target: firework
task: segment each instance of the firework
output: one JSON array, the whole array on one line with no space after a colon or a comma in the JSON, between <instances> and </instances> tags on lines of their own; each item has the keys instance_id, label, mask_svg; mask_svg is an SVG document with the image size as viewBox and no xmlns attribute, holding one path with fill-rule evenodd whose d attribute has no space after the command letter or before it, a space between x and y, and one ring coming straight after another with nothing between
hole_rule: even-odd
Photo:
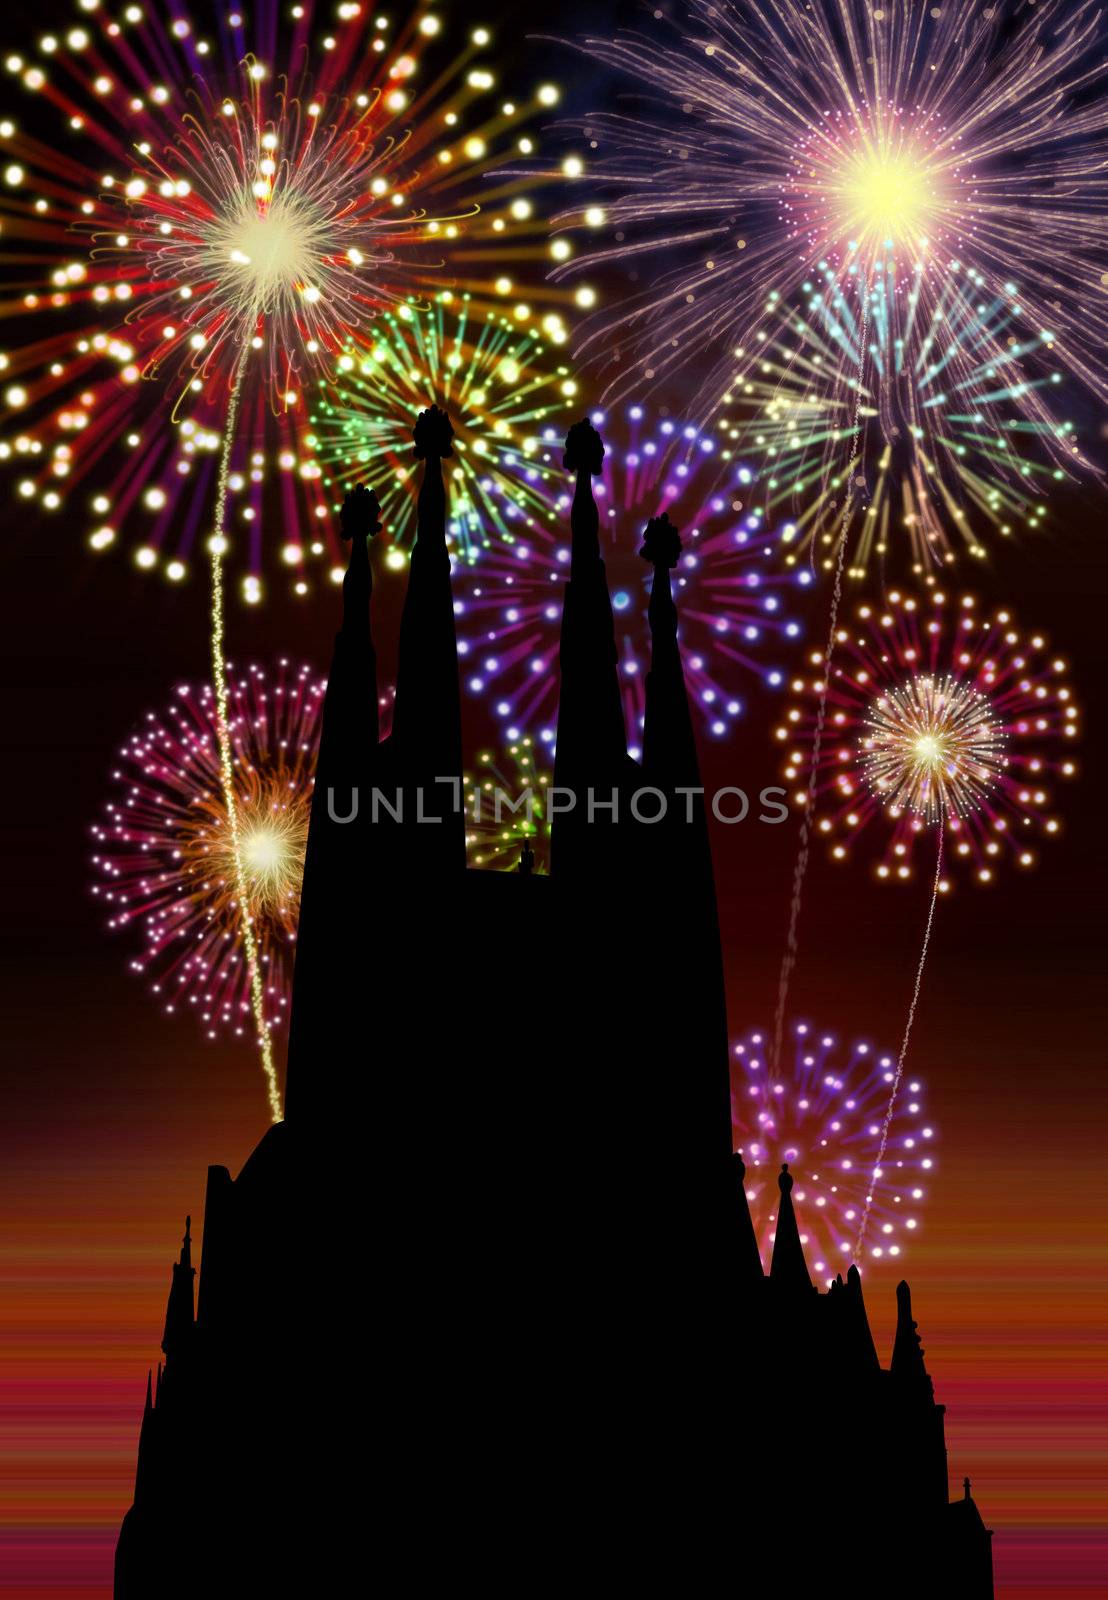
<instances>
[{"instance_id":1,"label":"firework","mask_svg":"<svg viewBox=\"0 0 1108 1600\"><path fill-rule=\"evenodd\" d=\"M529 870L542 871L548 858L549 830L546 794L553 782L553 770L543 745L524 733L510 739L501 752L481 751L475 773L465 775L465 798L467 850L470 866L494 870L518 870L525 844L535 856Z\"/></svg>"},{"instance_id":2,"label":"firework","mask_svg":"<svg viewBox=\"0 0 1108 1600\"><path fill-rule=\"evenodd\" d=\"M285 15L265 0L250 25L239 15L174 12L171 20L135 5L114 15L85 0L76 27L41 39L32 58L10 55L7 68L31 102L1 124L3 230L9 244L6 311L30 330L4 352L6 419L0 454L18 468L18 493L46 509L88 515L91 548L131 547L137 565L181 583L209 532L217 491L227 498L227 556L237 564L242 598L259 601L266 567L281 558L296 594L308 593L312 559L326 572L341 565L330 538L318 466L305 446L305 382L340 353L351 331L415 294L452 285L488 305L519 300L510 279L491 265L496 253L524 249L539 225L520 183L486 177L507 152L535 150L524 124L558 98L547 84L516 102L498 100L488 29L476 28L455 53L437 14L420 7L397 31L359 4L341 5L328 33L304 3ZM233 393L241 389L236 438L221 473L219 460Z\"/></svg>"},{"instance_id":3,"label":"firework","mask_svg":"<svg viewBox=\"0 0 1108 1600\"><path fill-rule=\"evenodd\" d=\"M1072 422L1059 416L1054 405L1064 379L1050 335L1027 325L1014 282L990 295L978 272L952 268L925 327L916 324L923 273L918 267L906 301L913 336L905 338L891 309L896 289L881 282L871 290L865 350L857 316L829 270L802 285L806 300L795 306L773 291L766 301L767 325L756 335L757 361L739 374L722 399L718 430L751 465L768 515L791 518L786 561L832 569L844 530L849 551L848 576L858 579L903 542L913 571L933 583L935 570L965 555L983 559L987 540L1043 529L1049 490L1087 464ZM860 422L859 460L845 531L843 521L855 410Z\"/></svg>"},{"instance_id":4,"label":"firework","mask_svg":"<svg viewBox=\"0 0 1108 1600\"><path fill-rule=\"evenodd\" d=\"M311 412L312 430L308 443L324 469L324 482L337 499L354 482L365 482L377 493L394 548L409 545L414 535L416 474L411 459L411 427L431 398L449 412L455 430L448 540L469 561L495 540L513 541L512 519L520 512L543 511L544 490L533 486L524 469L537 460L544 424L565 431L577 386L566 364L554 351L567 337L564 324L556 311L536 319L527 305L517 305L511 315L475 309L471 295L440 291L430 308L407 303L378 319L359 340L345 347L332 377L322 380ZM540 476L552 480L552 470L544 467Z\"/></svg>"},{"instance_id":5,"label":"firework","mask_svg":"<svg viewBox=\"0 0 1108 1600\"><path fill-rule=\"evenodd\" d=\"M250 979L242 944L233 847L223 795L214 691L182 686L162 714L152 713L121 749L103 821L94 826L94 895L106 906L110 930L139 932L143 947L130 963L169 1015L193 1013L211 1039L226 1031L243 1038L252 1034ZM281 1028L287 1018L303 864L325 684L310 668L281 663L270 674L257 667L229 672L229 715L239 844L262 978L266 1031Z\"/></svg>"},{"instance_id":6,"label":"firework","mask_svg":"<svg viewBox=\"0 0 1108 1600\"><path fill-rule=\"evenodd\" d=\"M985 695L949 676L941 679L922 675L911 678L901 689L891 688L874 700L867 714L868 729L862 741L862 768L870 790L893 810L912 812L932 824L946 817L963 818L982 808L1005 767L1005 731Z\"/></svg>"},{"instance_id":7,"label":"firework","mask_svg":"<svg viewBox=\"0 0 1108 1600\"><path fill-rule=\"evenodd\" d=\"M745 711L747 687L761 682L773 691L787 680L776 653L801 630L787 610L789 595L810 582L807 570L781 574L776 533L767 528L761 509L744 506L746 474L707 430L665 419L653 421L642 406L633 406L609 420L597 412L593 420L607 429L603 474L594 483L619 651L619 673L632 755L639 753L650 652L648 616L650 569L637 555L648 518L666 511L680 530L684 549L674 576L686 678L703 726L713 737L726 738ZM538 728L541 743L552 744L562 589L569 575L571 487L562 468L562 435L547 428L539 450L520 463L520 475L531 492L542 497L542 507L504 495L502 502L512 539L499 543L455 577L463 678L471 692L486 696L508 728Z\"/></svg>"},{"instance_id":8,"label":"firework","mask_svg":"<svg viewBox=\"0 0 1108 1600\"><path fill-rule=\"evenodd\" d=\"M785 1161L797 1170L797 1184L793 1194L807 1257L816 1276L828 1282L857 1258L855 1244L869 1194L870 1243L866 1246L867 1259L899 1261L917 1234L936 1164L937 1130L926 1113L924 1084L916 1077L906 1082L894 1110L884 1155L878 1158L889 1095L897 1074L896 1057L860 1040L847 1045L805 1023L792 1024L780 1073L770 1071L768 1034L748 1031L732 1047L732 1135L746 1167L745 1185L763 1263L769 1267L779 1196L776 1176Z\"/></svg>"},{"instance_id":9,"label":"firework","mask_svg":"<svg viewBox=\"0 0 1108 1600\"><path fill-rule=\"evenodd\" d=\"M775 734L786 750L785 773L791 783L806 783L819 703L825 697L826 721L813 796L816 835L826 838L833 860L847 861L872 837L877 843L876 875L885 882L914 879L914 855L921 840L943 826L947 865L968 870L979 884L992 882L1006 859L1026 869L1035 863L1039 840L1057 835L1062 824L1051 809L1051 786L1075 774L1072 746L1079 733L1079 716L1064 661L1050 652L1043 636L1021 632L1010 613L931 590L920 598L894 591L884 606L860 605L852 622L837 631L829 679L824 681L825 659L813 656L814 677L798 676L792 683L794 700ZM939 891L949 890L953 876L942 876ZM932 851L923 870L934 870Z\"/></svg>"},{"instance_id":10,"label":"firework","mask_svg":"<svg viewBox=\"0 0 1108 1600\"><path fill-rule=\"evenodd\" d=\"M778 306L766 302L771 288L787 296L806 279L819 303L810 318L832 349L818 376L831 426L858 383L888 430L924 429L923 463L943 439L944 410L961 411L991 366L1016 415L1044 430L1053 461L1073 464L1067 444L1054 439L1041 386L1059 368L1103 398L1108 394L1102 217L1108 188L1108 119L1100 18L1091 4L1049 0L1035 7L954 0L933 7L862 0L769 0L768 4L691 0L670 18L658 10L648 31L585 41L585 50L642 92L626 109L587 117L560 171L585 197L560 212L554 278L620 269L632 278L632 292L586 320L578 353L607 379L607 402L691 372L708 407L759 367L762 338L777 337ZM921 374L934 368L949 403L934 410L914 388Z\"/></svg>"}]
</instances>

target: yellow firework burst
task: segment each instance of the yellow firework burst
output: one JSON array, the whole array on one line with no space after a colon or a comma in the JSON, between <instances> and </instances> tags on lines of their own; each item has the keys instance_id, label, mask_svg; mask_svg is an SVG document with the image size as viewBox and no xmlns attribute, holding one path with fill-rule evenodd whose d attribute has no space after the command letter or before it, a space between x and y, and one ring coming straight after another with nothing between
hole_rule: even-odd
<instances>
[{"instance_id":1,"label":"yellow firework burst","mask_svg":"<svg viewBox=\"0 0 1108 1600\"><path fill-rule=\"evenodd\" d=\"M1002 727L985 695L953 678L921 675L910 678L902 687L881 693L867 713L861 746L863 770L870 788L891 806L915 812L931 824L949 816L965 817L979 808L1006 764L1006 743Z\"/></svg>"}]
</instances>

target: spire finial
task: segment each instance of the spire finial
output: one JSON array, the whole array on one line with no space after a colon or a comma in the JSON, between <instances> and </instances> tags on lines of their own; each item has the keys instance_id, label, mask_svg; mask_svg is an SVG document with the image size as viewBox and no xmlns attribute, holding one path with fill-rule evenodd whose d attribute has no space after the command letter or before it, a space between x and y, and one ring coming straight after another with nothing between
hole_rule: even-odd
<instances>
[{"instance_id":1,"label":"spire finial","mask_svg":"<svg viewBox=\"0 0 1108 1600\"><path fill-rule=\"evenodd\" d=\"M340 511L341 536L343 541L355 541L356 536L371 537L381 530L380 507L375 491L360 483L347 493Z\"/></svg>"},{"instance_id":2,"label":"spire finial","mask_svg":"<svg viewBox=\"0 0 1108 1600\"><path fill-rule=\"evenodd\" d=\"M964 1499L968 1501L971 1497L971 1481L968 1475L963 1478Z\"/></svg>"},{"instance_id":3,"label":"spire finial","mask_svg":"<svg viewBox=\"0 0 1108 1600\"><path fill-rule=\"evenodd\" d=\"M375 493L364 485L359 485L347 493L340 511L340 526L342 541L351 543L348 567L343 582L343 628L349 638L355 632L362 635L369 629L369 604L372 591L372 573L368 553L368 542L381 528L380 507Z\"/></svg>"},{"instance_id":4,"label":"spire finial","mask_svg":"<svg viewBox=\"0 0 1108 1600\"><path fill-rule=\"evenodd\" d=\"M185 1340L190 1337L195 1318L194 1301L194 1286L195 1270L191 1262L191 1215L186 1220L179 1260L173 1263L162 1344L162 1349L166 1356L182 1347Z\"/></svg>"},{"instance_id":5,"label":"spire finial","mask_svg":"<svg viewBox=\"0 0 1108 1600\"><path fill-rule=\"evenodd\" d=\"M447 459L453 456L454 431L449 417L445 410L433 405L418 414L413 431L414 449L417 460L438 459Z\"/></svg>"},{"instance_id":6,"label":"spire finial","mask_svg":"<svg viewBox=\"0 0 1108 1600\"><path fill-rule=\"evenodd\" d=\"M569 429L564 446L564 465L567 470L576 474L576 485L571 510L571 577L587 574L594 578L601 558L599 538L599 514L591 487L591 479L601 474L605 450L601 436L588 418L584 418Z\"/></svg>"},{"instance_id":7,"label":"spire finial","mask_svg":"<svg viewBox=\"0 0 1108 1600\"><path fill-rule=\"evenodd\" d=\"M653 566L648 614L653 644L651 679L672 678L671 696L681 674L680 661L676 651L678 618L672 595L671 573L678 563L682 547L678 531L665 512L647 522L639 555Z\"/></svg>"},{"instance_id":8,"label":"spire finial","mask_svg":"<svg viewBox=\"0 0 1108 1600\"><path fill-rule=\"evenodd\" d=\"M671 521L667 513L663 512L660 516L650 519L644 532L640 556L656 568L672 569L677 565L682 549L682 545L678 529Z\"/></svg>"},{"instance_id":9,"label":"spire finial","mask_svg":"<svg viewBox=\"0 0 1108 1600\"><path fill-rule=\"evenodd\" d=\"M598 476L601 472L605 452L602 438L590 419L586 417L571 426L564 442L564 466L567 471L580 473L586 471L591 476Z\"/></svg>"}]
</instances>

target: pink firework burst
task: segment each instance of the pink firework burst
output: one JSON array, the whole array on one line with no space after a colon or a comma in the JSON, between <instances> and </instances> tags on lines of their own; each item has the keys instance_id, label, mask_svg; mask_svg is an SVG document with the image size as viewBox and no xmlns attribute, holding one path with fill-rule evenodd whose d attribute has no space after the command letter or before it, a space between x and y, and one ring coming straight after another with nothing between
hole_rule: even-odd
<instances>
[{"instance_id":1,"label":"pink firework burst","mask_svg":"<svg viewBox=\"0 0 1108 1600\"><path fill-rule=\"evenodd\" d=\"M138 932L143 943L130 964L169 1015L193 1012L210 1038L227 1031L244 1038L252 1034L250 978L242 948L231 839L221 781L214 695L210 687L181 686L162 713L151 713L121 748L103 818L91 829L95 843L93 895L105 905L111 932ZM239 837L262 976L268 1029L280 1028L287 1017L302 873L325 683L311 668L282 662L270 673L257 666L228 671L229 705Z\"/></svg>"},{"instance_id":2,"label":"pink firework burst","mask_svg":"<svg viewBox=\"0 0 1108 1600\"><path fill-rule=\"evenodd\" d=\"M899 1262L918 1232L936 1166L937 1129L926 1111L924 1082L916 1075L904 1080L893 1110L885 1153L878 1166L882 1129L896 1075L896 1056L865 1041L845 1042L804 1022L793 1024L777 1076L769 1070L769 1035L756 1029L746 1032L732 1045L732 1113L734 1142L746 1165L745 1187L762 1259L767 1268L772 1254L779 1193L776 1178L784 1162L796 1171L793 1197L809 1267L817 1278L828 1281L852 1263L867 1194L872 1194L864 1256L867 1262Z\"/></svg>"}]
</instances>

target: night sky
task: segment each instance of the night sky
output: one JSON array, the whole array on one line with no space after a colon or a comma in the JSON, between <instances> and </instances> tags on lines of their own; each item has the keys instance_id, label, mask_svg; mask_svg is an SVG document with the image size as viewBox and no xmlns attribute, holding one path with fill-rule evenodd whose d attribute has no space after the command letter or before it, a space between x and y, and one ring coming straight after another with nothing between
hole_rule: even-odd
<instances>
[{"instance_id":1,"label":"night sky","mask_svg":"<svg viewBox=\"0 0 1108 1600\"><path fill-rule=\"evenodd\" d=\"M178 681L200 682L207 667L207 589L201 571L179 590L138 574L123 557L95 563L83 547L84 526L34 519L6 498L0 558L4 598L3 1063L0 1087L0 1593L78 1600L108 1595L115 1534L130 1497L146 1370L157 1355L170 1267L188 1211L200 1237L206 1165L240 1166L267 1125L263 1083L250 1045L206 1042L187 1016L170 1023L125 968L133 946L104 932L102 910L89 897L90 824L99 815L115 750L147 710L161 708ZM1080 780L1057 795L1065 827L1032 874L1003 873L993 889L964 886L940 904L909 1065L925 1079L942 1146L922 1229L903 1265L946 1424L953 1484L966 1472L995 1541L998 1594L1008 1600L1107 1594L1108 1376L1104 1355L1108 1114L1104 1007L1106 854L1103 704L1108 658L1105 486L1052 502L1047 531L1031 544L1007 546L949 584L1007 604L1068 659L1084 715ZM833 867L817 848L809 876L793 1011L841 1037L867 1036L888 1050L899 1042L927 906L925 886L881 888L860 864ZM787 915L796 827L717 827L715 849L733 1034L754 1023L770 1026ZM297 604L275 586L264 608L230 610L230 658L268 663L280 652L327 670L339 594ZM702 749L706 783L736 783L752 792L779 781L773 702L753 695L740 734ZM530 949L506 928L503 950L473 952L473 984L489 994L522 978L534 997L536 1027L558 991L559 953L538 936ZM865 1276L870 1319L884 1360L891 1349L896 1271L874 1265ZM606 84L568 56L556 77L571 85L570 106L600 104ZM379 975L387 982L388 908L368 908ZM534 5L540 31L572 32L579 11ZM822 642L827 593L809 595L805 637ZM471 750L487 735L479 706L463 700ZM615 1008L645 1005L645 993L612 995ZM640 937L613 912L612 940ZM1099 417L1082 419L1089 444L1098 443ZM579 13L610 26L615 7ZM742 1411L733 1418L737 1447L744 1448ZM4 24L9 47L21 23Z\"/></svg>"}]
</instances>

